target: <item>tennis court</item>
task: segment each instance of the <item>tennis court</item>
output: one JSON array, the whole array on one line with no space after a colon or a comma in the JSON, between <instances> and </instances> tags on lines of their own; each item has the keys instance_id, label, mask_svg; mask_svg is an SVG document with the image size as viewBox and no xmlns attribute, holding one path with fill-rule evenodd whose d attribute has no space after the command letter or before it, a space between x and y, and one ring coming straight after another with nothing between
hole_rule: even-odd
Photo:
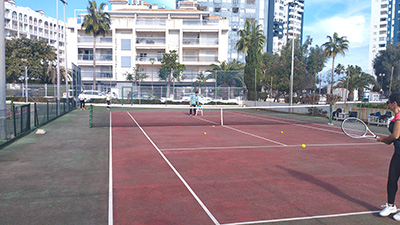
<instances>
[{"instance_id":1,"label":"tennis court","mask_svg":"<svg viewBox=\"0 0 400 225\"><path fill-rule=\"evenodd\" d=\"M104 115L110 114L108 121L93 119L95 124L110 124L110 186L109 217L116 224L260 224L271 223L310 224L325 224L327 220L334 219L333 224L354 224L350 218L366 215L376 217L376 213L385 202L387 169L393 147L367 139L353 139L344 135L339 127L327 125L328 120L323 117L307 116L261 110L245 111L204 109L204 116L189 116L187 109L127 109L102 110ZM391 218L375 218L383 224L394 222Z\"/></svg>"}]
</instances>

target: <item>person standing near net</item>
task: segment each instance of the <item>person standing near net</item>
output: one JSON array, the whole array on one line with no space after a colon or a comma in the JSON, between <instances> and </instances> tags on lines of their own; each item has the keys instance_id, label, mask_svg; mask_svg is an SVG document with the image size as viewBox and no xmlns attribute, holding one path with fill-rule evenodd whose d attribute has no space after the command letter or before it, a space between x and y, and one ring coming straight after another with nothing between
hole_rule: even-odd
<instances>
[{"instance_id":1,"label":"person standing near net","mask_svg":"<svg viewBox=\"0 0 400 225\"><path fill-rule=\"evenodd\" d=\"M196 91L195 94L193 94L190 98L190 110L189 114L192 115L192 107L194 112L193 115L196 115L196 108L198 104L199 106L199 102L198 91Z\"/></svg>"},{"instance_id":2,"label":"person standing near net","mask_svg":"<svg viewBox=\"0 0 400 225\"><path fill-rule=\"evenodd\" d=\"M82 90L81 94L79 94L78 98L80 102L80 110L85 110L85 97L83 93L83 92Z\"/></svg>"},{"instance_id":3,"label":"person standing near net","mask_svg":"<svg viewBox=\"0 0 400 225\"><path fill-rule=\"evenodd\" d=\"M395 115L395 116L391 121L389 125L389 130L391 134L386 137L378 137L376 141L382 142L388 144L394 143L394 153L390 162L388 178L387 185L387 197L388 199L384 209L380 212L380 216L388 216L392 213L396 213L398 211L395 205L395 198L398 188L398 182L400 175L400 93L395 93L390 96L387 104L389 108ZM400 213L398 213L393 216L394 220L400 221Z\"/></svg>"},{"instance_id":4,"label":"person standing near net","mask_svg":"<svg viewBox=\"0 0 400 225\"><path fill-rule=\"evenodd\" d=\"M112 96L109 90L106 95L107 109L110 110L110 105Z\"/></svg>"}]
</instances>

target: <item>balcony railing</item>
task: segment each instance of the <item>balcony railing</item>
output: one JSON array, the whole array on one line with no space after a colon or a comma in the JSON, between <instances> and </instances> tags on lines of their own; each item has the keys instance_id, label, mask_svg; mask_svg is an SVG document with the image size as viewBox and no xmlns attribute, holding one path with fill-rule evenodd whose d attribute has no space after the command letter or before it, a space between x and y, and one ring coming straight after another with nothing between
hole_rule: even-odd
<instances>
[{"instance_id":1,"label":"balcony railing","mask_svg":"<svg viewBox=\"0 0 400 225\"><path fill-rule=\"evenodd\" d=\"M162 58L162 55L156 56L143 56L137 55L136 57L136 61L147 62L151 62L153 60L156 62L161 62Z\"/></svg>"},{"instance_id":2,"label":"balcony railing","mask_svg":"<svg viewBox=\"0 0 400 225\"><path fill-rule=\"evenodd\" d=\"M183 38L183 44L188 45L214 45L218 44L218 39L207 39L191 38Z\"/></svg>"},{"instance_id":3,"label":"balcony railing","mask_svg":"<svg viewBox=\"0 0 400 225\"><path fill-rule=\"evenodd\" d=\"M112 37L97 37L96 39L96 43L112 43ZM78 37L78 43L93 43L93 37Z\"/></svg>"},{"instance_id":4,"label":"balcony railing","mask_svg":"<svg viewBox=\"0 0 400 225\"><path fill-rule=\"evenodd\" d=\"M100 54L96 55L96 60L101 61L112 61L112 54ZM78 54L78 60L89 61L93 60L93 54Z\"/></svg>"},{"instance_id":5,"label":"balcony railing","mask_svg":"<svg viewBox=\"0 0 400 225\"><path fill-rule=\"evenodd\" d=\"M144 38L139 37L136 39L136 43L139 44L165 44L166 42L165 38L149 37L151 38L147 37L142 37Z\"/></svg>"},{"instance_id":6,"label":"balcony railing","mask_svg":"<svg viewBox=\"0 0 400 225\"><path fill-rule=\"evenodd\" d=\"M184 20L183 23L184 26L215 26L219 25L219 21L217 20Z\"/></svg>"},{"instance_id":7,"label":"balcony railing","mask_svg":"<svg viewBox=\"0 0 400 225\"><path fill-rule=\"evenodd\" d=\"M184 55L183 57L183 61L188 62L216 62L218 61L218 57L216 56L194 56Z\"/></svg>"},{"instance_id":8,"label":"balcony railing","mask_svg":"<svg viewBox=\"0 0 400 225\"><path fill-rule=\"evenodd\" d=\"M99 72L95 72L96 78L110 78L114 77L112 75L112 71L101 71ZM93 78L93 72L91 71L81 71L81 74L83 78Z\"/></svg>"},{"instance_id":9,"label":"balcony railing","mask_svg":"<svg viewBox=\"0 0 400 225\"><path fill-rule=\"evenodd\" d=\"M166 20L164 19L140 19L136 20L136 25L148 25L165 26L166 24Z\"/></svg>"}]
</instances>

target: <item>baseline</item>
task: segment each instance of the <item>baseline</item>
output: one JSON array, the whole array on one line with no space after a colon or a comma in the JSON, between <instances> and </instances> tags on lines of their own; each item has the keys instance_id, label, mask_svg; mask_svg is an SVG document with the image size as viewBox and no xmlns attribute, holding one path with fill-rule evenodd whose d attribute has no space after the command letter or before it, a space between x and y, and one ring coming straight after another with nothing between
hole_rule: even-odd
<instances>
[{"instance_id":1,"label":"baseline","mask_svg":"<svg viewBox=\"0 0 400 225\"><path fill-rule=\"evenodd\" d=\"M264 146L242 146L222 147L199 147L195 148L191 147L181 148L175 148L159 149L162 151L173 151L194 150L216 150L235 149L243 149L272 148L280 148L287 147L289 148L294 147L298 147L301 145L290 145L282 146L270 145L266 145ZM307 144L308 147L319 147L340 146L352 146L357 145L355 146L364 145L377 145L382 143L377 142L375 143L349 143L319 144Z\"/></svg>"},{"instance_id":2,"label":"baseline","mask_svg":"<svg viewBox=\"0 0 400 225\"><path fill-rule=\"evenodd\" d=\"M281 222L294 221L307 220L314 219L333 218L337 217L348 216L358 215L373 214L380 212L378 211L364 211L364 212L344 213L339 214L323 215L318 216L300 217L293 218L277 219L271 220L255 221L243 222L233 223L221 224L224 225L248 225L252 224L271 223Z\"/></svg>"},{"instance_id":3,"label":"baseline","mask_svg":"<svg viewBox=\"0 0 400 225\"><path fill-rule=\"evenodd\" d=\"M200 205L210 218L216 225L218 225L220 224L217 220L204 204L193 190L176 169L172 164L161 151L158 147L147 134L143 129L137 122L129 112L127 112L128 114L142 132L158 152L165 161L174 172L181 181L192 195Z\"/></svg>"}]
</instances>

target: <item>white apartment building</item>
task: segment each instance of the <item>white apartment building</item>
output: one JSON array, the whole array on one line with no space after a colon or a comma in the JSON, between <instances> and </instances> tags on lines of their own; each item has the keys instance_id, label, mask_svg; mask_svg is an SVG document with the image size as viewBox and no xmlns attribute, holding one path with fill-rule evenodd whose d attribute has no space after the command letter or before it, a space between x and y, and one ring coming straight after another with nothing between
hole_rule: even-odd
<instances>
[{"instance_id":1,"label":"white apartment building","mask_svg":"<svg viewBox=\"0 0 400 225\"><path fill-rule=\"evenodd\" d=\"M274 24L273 47L273 53L277 53L279 54L282 49L282 47L286 45L288 41L294 39L298 38L302 39L303 20L304 10L304 0L275 0L274 11Z\"/></svg>"},{"instance_id":2,"label":"white apartment building","mask_svg":"<svg viewBox=\"0 0 400 225\"><path fill-rule=\"evenodd\" d=\"M65 66L65 45L64 28L65 26L63 21L59 20L59 29L57 27L57 19L46 16L44 12L40 10L36 11L31 9L27 7L16 6L16 2L12 0L5 0L5 31L6 39L19 38L25 37L29 39L44 40L50 45L57 49L57 35L58 29L59 31L59 48L60 52L59 56L60 58L61 66Z\"/></svg>"},{"instance_id":3,"label":"white apartment building","mask_svg":"<svg viewBox=\"0 0 400 225\"><path fill-rule=\"evenodd\" d=\"M393 41L394 29L393 23L398 19L392 17L396 14L394 13L395 7L392 7L388 0L372 0L371 7L371 18L369 50L369 64L368 72L375 76L372 63L377 54L382 50L385 50L387 45L392 38Z\"/></svg>"},{"instance_id":4,"label":"white apartment building","mask_svg":"<svg viewBox=\"0 0 400 225\"><path fill-rule=\"evenodd\" d=\"M98 37L96 41L96 71L93 71L93 37L87 35L81 26L84 14L77 18L68 18L68 61L77 65L81 68L82 82L86 85L91 85L93 81L93 72L96 72L96 80L100 90L104 91L109 87L117 88L133 84L126 80L126 72L133 72L133 67L139 66L148 76L141 85L145 86L154 85L165 85L165 81L161 81L158 76L158 71L160 67L163 53L167 53L171 50L177 50L179 57L179 62L187 67L182 82L176 82L176 85L189 86L196 81L197 75L201 72L210 69L210 65L227 60L228 50L228 36L229 24L228 20L213 16L206 12L189 8L183 9L168 9L160 8L142 1L130 5L127 0L110 0L111 10L106 10L111 16L111 29L105 37ZM214 80L208 80L209 84L214 84Z\"/></svg>"}]
</instances>

